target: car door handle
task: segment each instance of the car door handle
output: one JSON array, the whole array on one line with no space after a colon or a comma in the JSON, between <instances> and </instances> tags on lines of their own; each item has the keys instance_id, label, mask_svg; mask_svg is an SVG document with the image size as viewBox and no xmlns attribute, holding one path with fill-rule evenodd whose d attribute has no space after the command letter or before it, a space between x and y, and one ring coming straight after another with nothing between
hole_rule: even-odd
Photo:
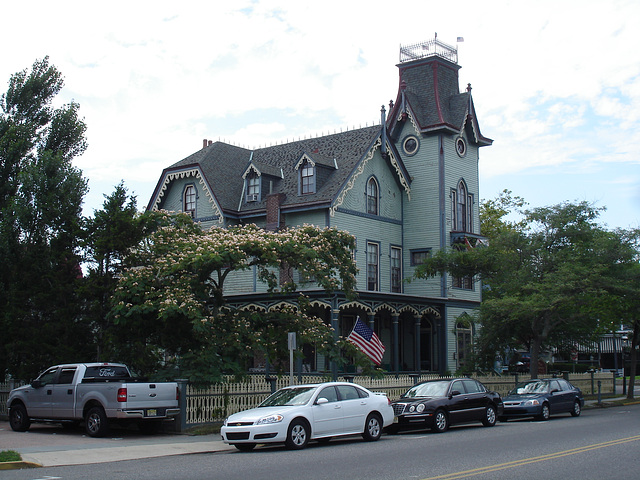
<instances>
[{"instance_id":1,"label":"car door handle","mask_svg":"<svg viewBox=\"0 0 640 480\"><path fill-rule=\"evenodd\" d=\"M338 404L336 405L335 405L334 409L340 409L341 407L342 406Z\"/></svg>"}]
</instances>

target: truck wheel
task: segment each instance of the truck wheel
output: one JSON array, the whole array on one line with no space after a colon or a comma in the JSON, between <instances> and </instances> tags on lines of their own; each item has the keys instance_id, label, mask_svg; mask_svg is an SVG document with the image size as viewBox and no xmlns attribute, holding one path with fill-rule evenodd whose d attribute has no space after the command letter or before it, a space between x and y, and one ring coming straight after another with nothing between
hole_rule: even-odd
<instances>
[{"instance_id":1,"label":"truck wheel","mask_svg":"<svg viewBox=\"0 0 640 480\"><path fill-rule=\"evenodd\" d=\"M9 417L10 425L13 430L17 432L24 432L28 430L30 426L30 420L26 408L21 404L19 403L15 405L10 407L10 412Z\"/></svg>"},{"instance_id":2,"label":"truck wheel","mask_svg":"<svg viewBox=\"0 0 640 480\"><path fill-rule=\"evenodd\" d=\"M102 407L93 407L88 412L85 418L85 428L88 435L92 437L104 437L108 432L109 427L108 424L108 420Z\"/></svg>"}]
</instances>

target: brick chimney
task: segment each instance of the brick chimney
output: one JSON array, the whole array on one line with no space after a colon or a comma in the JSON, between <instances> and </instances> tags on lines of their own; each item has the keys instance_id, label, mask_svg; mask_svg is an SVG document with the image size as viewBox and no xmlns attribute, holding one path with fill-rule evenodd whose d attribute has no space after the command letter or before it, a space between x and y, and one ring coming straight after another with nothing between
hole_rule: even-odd
<instances>
[{"instance_id":1,"label":"brick chimney","mask_svg":"<svg viewBox=\"0 0 640 480\"><path fill-rule=\"evenodd\" d=\"M266 200L266 231L276 231L285 227L285 223L284 217L280 211L280 205L284 202L286 195L281 193L267 195Z\"/></svg>"}]
</instances>

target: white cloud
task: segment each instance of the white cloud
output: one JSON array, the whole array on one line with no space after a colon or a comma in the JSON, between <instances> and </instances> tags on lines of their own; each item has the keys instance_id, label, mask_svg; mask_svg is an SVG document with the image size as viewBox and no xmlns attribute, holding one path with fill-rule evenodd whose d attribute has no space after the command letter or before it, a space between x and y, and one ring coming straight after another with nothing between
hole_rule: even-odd
<instances>
[{"instance_id":1,"label":"white cloud","mask_svg":"<svg viewBox=\"0 0 640 480\"><path fill-rule=\"evenodd\" d=\"M399 45L429 40L438 31L438 39L453 44L459 35L466 39L459 44L460 86L471 83L481 129L496 142L481 152L481 175L505 180L500 190L536 169L554 168L558 171L597 171L604 163L621 168L639 163L640 142L640 62L636 52L637 20L640 16L640 4L634 1L608 2L605 9L600 1L481 2L462 0L452 4L415 0L394 4L333 0L322 2L245 0L223 3L148 1L99 3L68 1L61 4L42 1L14 2L3 7L4 21L0 39L4 45L0 82L47 54L67 79L60 101L78 100L88 126L89 150L76 162L93 185L131 183L145 205L162 169L196 151L204 138L223 139L250 147L378 122L381 108L397 95ZM615 223L626 217L615 209L637 207L622 203L609 210Z\"/></svg>"}]
</instances>

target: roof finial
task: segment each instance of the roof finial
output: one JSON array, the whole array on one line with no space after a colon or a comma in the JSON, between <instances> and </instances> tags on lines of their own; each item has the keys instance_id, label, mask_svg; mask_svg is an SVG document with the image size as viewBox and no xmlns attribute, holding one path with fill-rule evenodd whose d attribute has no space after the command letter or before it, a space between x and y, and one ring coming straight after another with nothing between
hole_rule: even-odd
<instances>
[{"instance_id":1,"label":"roof finial","mask_svg":"<svg viewBox=\"0 0 640 480\"><path fill-rule=\"evenodd\" d=\"M470 83L468 83L467 87L466 91L467 89L467 92L471 92L472 88Z\"/></svg>"}]
</instances>

